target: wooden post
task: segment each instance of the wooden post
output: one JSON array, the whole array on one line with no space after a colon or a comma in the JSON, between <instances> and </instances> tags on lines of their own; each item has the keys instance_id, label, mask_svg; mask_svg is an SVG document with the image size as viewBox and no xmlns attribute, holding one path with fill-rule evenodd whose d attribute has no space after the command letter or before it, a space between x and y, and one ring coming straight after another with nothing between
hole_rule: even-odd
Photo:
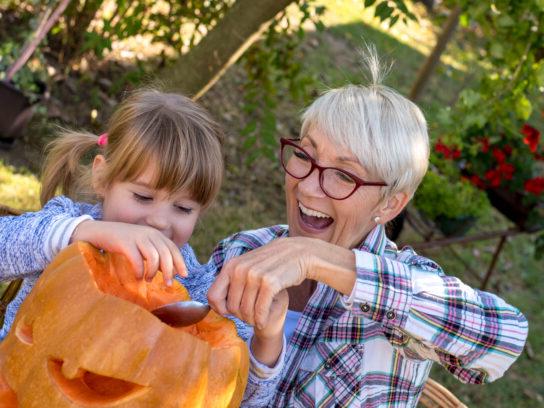
<instances>
[{"instance_id":1,"label":"wooden post","mask_svg":"<svg viewBox=\"0 0 544 408\"><path fill-rule=\"evenodd\" d=\"M427 59L418 72L416 80L410 92L409 97L412 101L416 102L420 97L434 70L439 61L442 54L447 44L452 37L455 30L458 24L459 18L462 11L460 6L458 6L451 11L445 26L442 32L439 36L436 44L432 52Z\"/></svg>"}]
</instances>

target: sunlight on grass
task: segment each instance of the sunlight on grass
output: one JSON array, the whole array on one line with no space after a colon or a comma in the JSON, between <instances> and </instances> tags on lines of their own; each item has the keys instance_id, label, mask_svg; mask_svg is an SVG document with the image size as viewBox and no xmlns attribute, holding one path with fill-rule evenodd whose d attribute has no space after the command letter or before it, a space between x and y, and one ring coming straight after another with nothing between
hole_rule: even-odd
<instances>
[{"instance_id":1,"label":"sunlight on grass","mask_svg":"<svg viewBox=\"0 0 544 408\"><path fill-rule=\"evenodd\" d=\"M39 209L39 198L40 184L37 178L25 169L17 169L11 166L6 165L0 160L0 203L16 209L29 210L34 210Z\"/></svg>"}]
</instances>

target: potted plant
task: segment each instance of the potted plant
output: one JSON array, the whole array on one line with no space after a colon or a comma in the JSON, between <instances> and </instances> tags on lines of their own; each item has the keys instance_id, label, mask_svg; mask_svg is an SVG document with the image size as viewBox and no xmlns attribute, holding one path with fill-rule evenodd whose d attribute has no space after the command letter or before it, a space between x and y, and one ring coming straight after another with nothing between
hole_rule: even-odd
<instances>
[{"instance_id":1,"label":"potted plant","mask_svg":"<svg viewBox=\"0 0 544 408\"><path fill-rule=\"evenodd\" d=\"M492 205L521 229L530 232L544 228L544 151L539 147L540 137L540 131L525 122L516 132L506 129L497 130L489 126L469 132L462 147L448 146L439 141L435 146L435 154L447 160L451 160L459 169L463 177L469 180L472 184L486 193Z\"/></svg>"},{"instance_id":2,"label":"potted plant","mask_svg":"<svg viewBox=\"0 0 544 408\"><path fill-rule=\"evenodd\" d=\"M465 180L457 179L452 180L445 176L436 172L436 170L430 170L426 175L415 194L414 201L414 205L418 210L422 214L433 221L445 236L459 236L463 235L473 226L476 221L489 207L489 203L484 193L473 187L470 183Z\"/></svg>"}]
</instances>

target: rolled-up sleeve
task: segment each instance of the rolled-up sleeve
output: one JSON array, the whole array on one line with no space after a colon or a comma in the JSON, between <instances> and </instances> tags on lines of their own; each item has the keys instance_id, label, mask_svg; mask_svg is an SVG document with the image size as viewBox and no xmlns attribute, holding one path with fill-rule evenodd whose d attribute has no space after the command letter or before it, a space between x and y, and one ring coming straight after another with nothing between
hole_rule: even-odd
<instances>
[{"instance_id":1,"label":"rolled-up sleeve","mask_svg":"<svg viewBox=\"0 0 544 408\"><path fill-rule=\"evenodd\" d=\"M528 332L528 323L522 313L495 295L469 287L457 278L445 275L437 263L412 253L399 255L401 261L359 250L354 250L356 257L357 281L350 296L344 296L343 303L356 316L368 318L381 323L387 331L396 333L394 346L403 348L407 357L418 359L430 359L444 366L461 381L471 383L489 382L501 377L522 352Z\"/></svg>"}]
</instances>

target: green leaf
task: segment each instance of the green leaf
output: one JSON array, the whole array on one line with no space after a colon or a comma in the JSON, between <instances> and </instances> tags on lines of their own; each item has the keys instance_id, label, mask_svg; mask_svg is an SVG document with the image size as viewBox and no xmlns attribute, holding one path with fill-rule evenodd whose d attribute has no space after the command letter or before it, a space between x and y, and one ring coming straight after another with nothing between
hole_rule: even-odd
<instances>
[{"instance_id":1,"label":"green leaf","mask_svg":"<svg viewBox=\"0 0 544 408\"><path fill-rule=\"evenodd\" d=\"M364 2L364 6L365 8L370 7L377 1L375 0L365 0Z\"/></svg>"},{"instance_id":2,"label":"green leaf","mask_svg":"<svg viewBox=\"0 0 544 408\"><path fill-rule=\"evenodd\" d=\"M515 107L515 110L518 117L523 120L527 120L530 116L532 112L532 105L531 103L526 97L522 95L517 99Z\"/></svg>"},{"instance_id":3,"label":"green leaf","mask_svg":"<svg viewBox=\"0 0 544 408\"><path fill-rule=\"evenodd\" d=\"M497 20L497 22L498 26L503 27L510 27L514 25L515 23L515 21L507 14L502 14Z\"/></svg>"},{"instance_id":4,"label":"green leaf","mask_svg":"<svg viewBox=\"0 0 544 408\"><path fill-rule=\"evenodd\" d=\"M481 99L481 95L478 93L470 89L466 89L461 92L460 96L461 102L466 106L464 107L470 108L475 106L479 103Z\"/></svg>"},{"instance_id":5,"label":"green leaf","mask_svg":"<svg viewBox=\"0 0 544 408\"><path fill-rule=\"evenodd\" d=\"M502 45L498 43L492 43L491 47L490 48L490 53L493 57L498 58L503 58L504 54L504 49Z\"/></svg>"},{"instance_id":6,"label":"green leaf","mask_svg":"<svg viewBox=\"0 0 544 408\"><path fill-rule=\"evenodd\" d=\"M544 0L535 0L535 3L540 10L543 11L544 11Z\"/></svg>"},{"instance_id":7,"label":"green leaf","mask_svg":"<svg viewBox=\"0 0 544 408\"><path fill-rule=\"evenodd\" d=\"M390 7L386 1L383 1L376 7L375 12L375 17L379 17L381 21L388 19L391 15L394 9Z\"/></svg>"}]
</instances>

